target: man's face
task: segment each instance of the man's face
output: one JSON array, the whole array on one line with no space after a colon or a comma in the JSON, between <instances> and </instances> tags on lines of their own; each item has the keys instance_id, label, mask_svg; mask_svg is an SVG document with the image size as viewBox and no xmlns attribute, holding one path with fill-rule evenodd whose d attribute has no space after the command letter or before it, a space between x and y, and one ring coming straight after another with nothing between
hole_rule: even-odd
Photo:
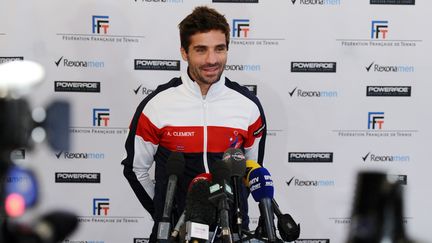
<instances>
[{"instance_id":1,"label":"man's face","mask_svg":"<svg viewBox=\"0 0 432 243\"><path fill-rule=\"evenodd\" d=\"M227 48L225 35L222 31L216 30L212 30L205 33L198 33L191 36L188 52L181 47L181 53L184 60L188 62L190 76L199 84L205 84L209 85L219 80L225 66L227 59Z\"/></svg>"}]
</instances>

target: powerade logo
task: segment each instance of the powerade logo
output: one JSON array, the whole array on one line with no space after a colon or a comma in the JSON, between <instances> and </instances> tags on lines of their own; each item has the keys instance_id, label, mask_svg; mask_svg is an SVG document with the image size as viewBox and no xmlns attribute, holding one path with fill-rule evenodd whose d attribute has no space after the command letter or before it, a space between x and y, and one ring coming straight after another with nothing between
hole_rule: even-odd
<instances>
[{"instance_id":1,"label":"powerade logo","mask_svg":"<svg viewBox=\"0 0 432 243\"><path fill-rule=\"evenodd\" d=\"M289 152L288 157L288 162L299 163L332 163L333 161L333 152Z\"/></svg>"},{"instance_id":2,"label":"powerade logo","mask_svg":"<svg viewBox=\"0 0 432 243\"><path fill-rule=\"evenodd\" d=\"M93 111L93 126L102 126L107 127L110 119L110 115L109 111L111 111L107 108L94 108Z\"/></svg>"},{"instance_id":3,"label":"powerade logo","mask_svg":"<svg viewBox=\"0 0 432 243\"><path fill-rule=\"evenodd\" d=\"M387 38L388 28L388 21L382 20L372 20L371 23L371 39L385 39Z\"/></svg>"},{"instance_id":4,"label":"powerade logo","mask_svg":"<svg viewBox=\"0 0 432 243\"><path fill-rule=\"evenodd\" d=\"M401 185L407 185L407 175L388 175L388 178L390 181L394 181L400 184Z\"/></svg>"},{"instance_id":5,"label":"powerade logo","mask_svg":"<svg viewBox=\"0 0 432 243\"><path fill-rule=\"evenodd\" d=\"M90 92L99 93L100 91L100 82L91 82L71 81L55 81L54 84L54 88L55 92Z\"/></svg>"},{"instance_id":6,"label":"powerade logo","mask_svg":"<svg viewBox=\"0 0 432 243\"><path fill-rule=\"evenodd\" d=\"M368 112L368 124L367 128L370 129L374 130L377 129L381 130L383 128L382 126L384 123L384 112Z\"/></svg>"},{"instance_id":7,"label":"powerade logo","mask_svg":"<svg viewBox=\"0 0 432 243\"><path fill-rule=\"evenodd\" d=\"M140 59L136 59L135 58L134 63L135 70L154 70L175 71L179 71L180 69L180 61L178 60L166 60Z\"/></svg>"},{"instance_id":8,"label":"powerade logo","mask_svg":"<svg viewBox=\"0 0 432 243\"><path fill-rule=\"evenodd\" d=\"M148 243L149 242L149 238L134 238L134 239L133 243Z\"/></svg>"},{"instance_id":9,"label":"powerade logo","mask_svg":"<svg viewBox=\"0 0 432 243\"><path fill-rule=\"evenodd\" d=\"M59 67L61 63L63 67L74 68L103 68L105 63L103 62L105 61L91 60L93 61L76 60L72 60L65 58L63 56L58 59L58 60L54 62L57 67Z\"/></svg>"},{"instance_id":10,"label":"powerade logo","mask_svg":"<svg viewBox=\"0 0 432 243\"><path fill-rule=\"evenodd\" d=\"M291 1L293 5L297 3L297 4L306 5L340 5L341 3L341 1L339 0L291 0Z\"/></svg>"},{"instance_id":11,"label":"powerade logo","mask_svg":"<svg viewBox=\"0 0 432 243\"><path fill-rule=\"evenodd\" d=\"M366 155L362 156L362 160L365 162L381 162L379 163L386 162L409 162L410 160L410 156L408 155L403 155L377 154L369 152Z\"/></svg>"},{"instance_id":12,"label":"powerade logo","mask_svg":"<svg viewBox=\"0 0 432 243\"><path fill-rule=\"evenodd\" d=\"M328 73L330 72L335 73L336 71L336 62L291 62L291 72L315 72Z\"/></svg>"},{"instance_id":13,"label":"powerade logo","mask_svg":"<svg viewBox=\"0 0 432 243\"><path fill-rule=\"evenodd\" d=\"M93 201L93 215L100 215L107 216L110 208L109 205L110 205L109 198L94 198Z\"/></svg>"},{"instance_id":14,"label":"powerade logo","mask_svg":"<svg viewBox=\"0 0 432 243\"><path fill-rule=\"evenodd\" d=\"M370 4L383 5L415 5L415 0L370 0Z\"/></svg>"},{"instance_id":15,"label":"powerade logo","mask_svg":"<svg viewBox=\"0 0 432 243\"><path fill-rule=\"evenodd\" d=\"M338 97L338 91L330 90L304 90L297 87L294 88L294 89L288 92L290 97L309 98L314 98L312 97L321 98L334 98Z\"/></svg>"},{"instance_id":16,"label":"powerade logo","mask_svg":"<svg viewBox=\"0 0 432 243\"><path fill-rule=\"evenodd\" d=\"M241 64L239 65L225 65L225 71L242 71L246 72L261 71L261 65L253 65L245 64Z\"/></svg>"},{"instance_id":17,"label":"powerade logo","mask_svg":"<svg viewBox=\"0 0 432 243\"><path fill-rule=\"evenodd\" d=\"M183 0L133 0L136 2L154 3L183 3Z\"/></svg>"},{"instance_id":18,"label":"powerade logo","mask_svg":"<svg viewBox=\"0 0 432 243\"><path fill-rule=\"evenodd\" d=\"M0 64L1 64L14 61L20 61L24 60L24 57L22 56L11 56L9 57L0 57Z\"/></svg>"},{"instance_id":19,"label":"powerade logo","mask_svg":"<svg viewBox=\"0 0 432 243\"><path fill-rule=\"evenodd\" d=\"M297 243L330 243L330 239L298 239L293 242Z\"/></svg>"},{"instance_id":20,"label":"powerade logo","mask_svg":"<svg viewBox=\"0 0 432 243\"><path fill-rule=\"evenodd\" d=\"M407 97L411 96L411 86L367 86L366 91L366 95L368 96L389 97L393 96L394 97Z\"/></svg>"},{"instance_id":21,"label":"powerade logo","mask_svg":"<svg viewBox=\"0 0 432 243\"><path fill-rule=\"evenodd\" d=\"M304 180L293 177L290 180L286 181L287 186L291 186L308 187L320 187L325 186L323 187L331 186L335 186L335 181L333 180Z\"/></svg>"},{"instance_id":22,"label":"powerade logo","mask_svg":"<svg viewBox=\"0 0 432 243\"><path fill-rule=\"evenodd\" d=\"M368 72L372 71L375 72L386 72L384 73L392 72L397 73L395 72L411 73L415 71L415 70L414 66L404 65L392 65L394 66L387 65L383 65L377 64L374 62L372 62L372 63L365 67L365 68L367 71Z\"/></svg>"},{"instance_id":23,"label":"powerade logo","mask_svg":"<svg viewBox=\"0 0 432 243\"><path fill-rule=\"evenodd\" d=\"M95 34L106 34L108 33L109 23L109 16L97 15L93 15L92 18L92 33Z\"/></svg>"},{"instance_id":24,"label":"powerade logo","mask_svg":"<svg viewBox=\"0 0 432 243\"><path fill-rule=\"evenodd\" d=\"M55 182L58 183L100 183L101 178L101 174L99 173L94 173L64 172L56 172L55 175Z\"/></svg>"},{"instance_id":25,"label":"powerade logo","mask_svg":"<svg viewBox=\"0 0 432 243\"><path fill-rule=\"evenodd\" d=\"M105 158L105 154L104 153L86 152L72 152L64 151L60 151L54 154L56 155L57 159L103 159Z\"/></svg>"}]
</instances>

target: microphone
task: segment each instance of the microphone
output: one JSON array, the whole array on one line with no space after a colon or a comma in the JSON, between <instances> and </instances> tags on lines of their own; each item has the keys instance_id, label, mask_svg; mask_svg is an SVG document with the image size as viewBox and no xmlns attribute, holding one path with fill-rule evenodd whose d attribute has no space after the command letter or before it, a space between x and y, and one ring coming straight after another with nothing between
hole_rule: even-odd
<instances>
[{"instance_id":1,"label":"microphone","mask_svg":"<svg viewBox=\"0 0 432 243\"><path fill-rule=\"evenodd\" d=\"M249 186L252 195L255 201L259 203L259 207L261 215L264 219L265 228L267 233L268 241L271 242L276 242L276 235L274 225L272 201L274 194L273 182L270 174L267 169L261 167L251 170L248 176Z\"/></svg>"},{"instance_id":2,"label":"microphone","mask_svg":"<svg viewBox=\"0 0 432 243\"><path fill-rule=\"evenodd\" d=\"M231 181L233 186L234 198L234 223L237 227L237 231L241 240L242 237L242 215L239 204L240 200L240 196L239 181L244 175L246 171L246 161L245 156L241 150L237 148L230 148L225 151L223 156L223 160L228 166L231 170Z\"/></svg>"},{"instance_id":3,"label":"microphone","mask_svg":"<svg viewBox=\"0 0 432 243\"><path fill-rule=\"evenodd\" d=\"M186 200L185 212L186 230L186 234L185 239L189 241L193 239L201 239L207 241L209 240L209 226L215 223L216 219L216 209L214 205L210 203L209 199L210 193L210 189L211 181L207 179L209 177L205 175L203 178L199 176L194 179L191 184L190 189L187 195Z\"/></svg>"},{"instance_id":4,"label":"microphone","mask_svg":"<svg viewBox=\"0 0 432 243\"><path fill-rule=\"evenodd\" d=\"M25 243L29 242L42 243L54 243L62 241L76 229L78 225L78 221L77 217L73 214L65 212L58 211L56 212L52 212L44 216L36 222L33 226L23 225L3 225L2 233L4 237L5 242L14 243Z\"/></svg>"},{"instance_id":5,"label":"microphone","mask_svg":"<svg viewBox=\"0 0 432 243\"><path fill-rule=\"evenodd\" d=\"M230 170L226 163L222 161L215 161L210 169L213 177L214 184L210 187L210 195L209 199L213 204L217 206L219 214L219 222L221 230L222 241L226 243L232 243L233 241L229 224L229 205L228 201L232 199L233 193L231 188L227 182L230 178Z\"/></svg>"},{"instance_id":6,"label":"microphone","mask_svg":"<svg viewBox=\"0 0 432 243\"><path fill-rule=\"evenodd\" d=\"M277 217L278 221L277 220L277 225L281 238L285 241L290 242L295 240L299 238L300 232L300 224L297 225L293 218L292 218L290 214L283 214L280 209L275 199L272 199L272 204L274 212Z\"/></svg>"},{"instance_id":7,"label":"microphone","mask_svg":"<svg viewBox=\"0 0 432 243\"><path fill-rule=\"evenodd\" d=\"M193 186L198 182L202 184L203 182L201 181L206 181L210 183L212 180L212 178L211 174L207 173L202 173L198 175L190 182L188 189L188 194L186 200L186 207L191 207L189 202L189 204L188 205L188 201L192 200L187 198L197 198L200 200L204 200L203 196L196 195L198 190L198 194L204 192L197 189L201 189L202 186ZM176 240L179 235L180 229L185 223L186 219L186 209L185 209L180 217L173 230L173 231L170 236L170 242L175 242L178 240ZM205 192L204 193L204 197L208 199L207 200L206 204L208 204L208 201L209 187L207 187ZM191 217L191 214L189 214L188 217ZM192 207L196 207L196 204L195 206Z\"/></svg>"},{"instance_id":8,"label":"microphone","mask_svg":"<svg viewBox=\"0 0 432 243\"><path fill-rule=\"evenodd\" d=\"M166 164L166 174L169 175L167 188L164 207L162 218L158 225L158 229L157 238L159 240L168 240L171 228L170 221L171 223L171 216L172 206L176 189L178 179L183 173L185 161L183 154L179 152L172 152L169 157Z\"/></svg>"}]
</instances>

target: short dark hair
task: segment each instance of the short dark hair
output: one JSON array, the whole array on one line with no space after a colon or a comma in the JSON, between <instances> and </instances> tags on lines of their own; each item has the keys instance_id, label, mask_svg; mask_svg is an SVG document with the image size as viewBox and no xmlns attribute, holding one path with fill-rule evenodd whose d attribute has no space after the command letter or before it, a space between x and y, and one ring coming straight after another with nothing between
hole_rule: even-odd
<instances>
[{"instance_id":1,"label":"short dark hair","mask_svg":"<svg viewBox=\"0 0 432 243\"><path fill-rule=\"evenodd\" d=\"M193 12L183 19L178 26L180 31L180 36L181 46L187 53L190 42L190 37L197 33L204 33L208 32L212 30L218 30L222 31L225 35L226 39L226 45L228 50L230 34L230 28L225 17L214 9L206 6L199 6L194 9Z\"/></svg>"}]
</instances>

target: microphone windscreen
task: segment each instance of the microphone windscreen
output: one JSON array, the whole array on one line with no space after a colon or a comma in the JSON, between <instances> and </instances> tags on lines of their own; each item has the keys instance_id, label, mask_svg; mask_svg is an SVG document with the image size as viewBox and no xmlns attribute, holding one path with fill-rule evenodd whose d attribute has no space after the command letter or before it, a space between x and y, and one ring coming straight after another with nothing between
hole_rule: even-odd
<instances>
[{"instance_id":1,"label":"microphone windscreen","mask_svg":"<svg viewBox=\"0 0 432 243\"><path fill-rule=\"evenodd\" d=\"M248 180L249 188L253 197L256 202L260 202L263 198L268 198L273 199L274 195L274 191L273 182L270 174L267 169L266 169L262 167L252 170L249 174Z\"/></svg>"},{"instance_id":2,"label":"microphone windscreen","mask_svg":"<svg viewBox=\"0 0 432 243\"><path fill-rule=\"evenodd\" d=\"M209 225L213 224L216 220L216 209L214 206L208 199L210 195L210 189L211 182L203 179L198 179L195 183L191 184L191 186L186 198L185 215L185 221L190 221Z\"/></svg>"},{"instance_id":3,"label":"microphone windscreen","mask_svg":"<svg viewBox=\"0 0 432 243\"><path fill-rule=\"evenodd\" d=\"M175 175L179 177L182 176L184 170L185 162L184 156L183 153L177 152L172 152L168 158L166 165L166 173L168 176L171 175Z\"/></svg>"},{"instance_id":4,"label":"microphone windscreen","mask_svg":"<svg viewBox=\"0 0 432 243\"><path fill-rule=\"evenodd\" d=\"M213 182L216 183L221 184L221 185L225 182L230 180L231 176L231 171L230 169L226 163L222 161L215 161L210 168L210 172L211 172L213 178Z\"/></svg>"},{"instance_id":5,"label":"microphone windscreen","mask_svg":"<svg viewBox=\"0 0 432 243\"><path fill-rule=\"evenodd\" d=\"M246 170L243 180L244 178L244 182L245 186L249 187L249 183L248 180L250 172L255 169L262 167L254 160L247 160L246 163Z\"/></svg>"},{"instance_id":6,"label":"microphone windscreen","mask_svg":"<svg viewBox=\"0 0 432 243\"><path fill-rule=\"evenodd\" d=\"M188 191L191 189L192 185L196 183L197 181L201 180L205 180L211 183L212 181L212 175L209 173L202 173L198 175L190 182L188 189Z\"/></svg>"},{"instance_id":7,"label":"microphone windscreen","mask_svg":"<svg viewBox=\"0 0 432 243\"><path fill-rule=\"evenodd\" d=\"M78 224L78 220L77 216L71 213L67 212L57 211L59 212L53 212L46 215L42 218L39 224L46 224L53 229L52 230L53 235L49 236L41 236L41 238L52 239L56 242L62 241L77 228Z\"/></svg>"},{"instance_id":8,"label":"microphone windscreen","mask_svg":"<svg viewBox=\"0 0 432 243\"><path fill-rule=\"evenodd\" d=\"M223 160L228 166L231 170L231 175L233 176L240 177L244 176L246 169L246 161L245 156L241 149L235 148L230 148L225 151L225 152L223 156Z\"/></svg>"}]
</instances>

